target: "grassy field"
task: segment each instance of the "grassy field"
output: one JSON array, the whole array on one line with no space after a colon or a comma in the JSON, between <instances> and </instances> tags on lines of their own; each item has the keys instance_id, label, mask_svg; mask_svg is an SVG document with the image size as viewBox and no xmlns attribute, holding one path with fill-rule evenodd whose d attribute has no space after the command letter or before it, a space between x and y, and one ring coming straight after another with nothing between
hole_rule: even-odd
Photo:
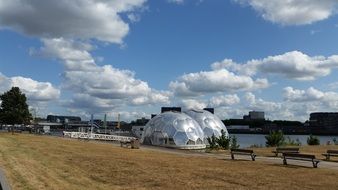
<instances>
[{"instance_id":1,"label":"grassy field","mask_svg":"<svg viewBox=\"0 0 338 190\"><path fill-rule=\"evenodd\" d=\"M51 137L20 134L0 134L0 166L4 169L9 182L13 189L139 189L289 189L338 189L338 171L320 168L314 169L310 167L305 167L268 163L257 161L235 161L224 159L195 156L180 155L160 152L155 150L144 149L128 149L109 144L66 139ZM304 147L305 151L322 153L326 147ZM269 149L256 149L259 153L272 155Z\"/></svg>"}]
</instances>

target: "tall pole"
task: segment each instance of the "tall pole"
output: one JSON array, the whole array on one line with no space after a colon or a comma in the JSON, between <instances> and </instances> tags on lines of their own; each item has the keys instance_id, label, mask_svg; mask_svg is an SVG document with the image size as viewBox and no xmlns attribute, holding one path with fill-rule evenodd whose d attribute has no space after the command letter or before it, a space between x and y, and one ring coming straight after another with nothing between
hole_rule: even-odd
<instances>
[{"instance_id":1,"label":"tall pole","mask_svg":"<svg viewBox=\"0 0 338 190\"><path fill-rule=\"evenodd\" d=\"M107 128L107 115L105 113L104 118L104 123L103 124L105 128L105 134L107 134L107 130L106 132Z\"/></svg>"},{"instance_id":2,"label":"tall pole","mask_svg":"<svg viewBox=\"0 0 338 190\"><path fill-rule=\"evenodd\" d=\"M93 131L93 130L94 120L93 122L94 118L93 120L93 114L91 114L91 130L90 130L92 135Z\"/></svg>"}]
</instances>

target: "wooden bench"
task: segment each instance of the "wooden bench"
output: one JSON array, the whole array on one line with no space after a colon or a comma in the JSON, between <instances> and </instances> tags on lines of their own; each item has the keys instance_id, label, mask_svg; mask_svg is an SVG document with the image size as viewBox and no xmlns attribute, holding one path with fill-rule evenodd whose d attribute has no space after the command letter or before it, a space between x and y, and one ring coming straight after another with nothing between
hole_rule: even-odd
<instances>
[{"instance_id":1,"label":"wooden bench","mask_svg":"<svg viewBox=\"0 0 338 190\"><path fill-rule=\"evenodd\" d=\"M131 147L131 141L120 141L121 147L125 147L124 146L128 148L130 145Z\"/></svg>"},{"instance_id":2,"label":"wooden bench","mask_svg":"<svg viewBox=\"0 0 338 190\"><path fill-rule=\"evenodd\" d=\"M286 147L280 148L282 147L277 147L275 151L272 151L273 154L274 152L276 157L277 157L279 153L299 153L299 147L295 148L294 147L290 148L291 147Z\"/></svg>"},{"instance_id":3,"label":"wooden bench","mask_svg":"<svg viewBox=\"0 0 338 190\"><path fill-rule=\"evenodd\" d=\"M235 154L242 155L250 155L253 162L254 161L255 161L256 154L252 151L254 150L242 149L231 149L231 157L234 161L234 156Z\"/></svg>"},{"instance_id":4,"label":"wooden bench","mask_svg":"<svg viewBox=\"0 0 338 190\"><path fill-rule=\"evenodd\" d=\"M338 158L338 150L328 150L326 151L328 152L321 155L326 156L326 160L330 160L330 156L337 156Z\"/></svg>"},{"instance_id":5,"label":"wooden bench","mask_svg":"<svg viewBox=\"0 0 338 190\"><path fill-rule=\"evenodd\" d=\"M313 167L316 168L317 168L317 166L319 162L320 161L315 158L315 155L304 154L292 153L283 153L283 164L286 165L287 165L287 159L295 160L310 161L313 163Z\"/></svg>"}]
</instances>

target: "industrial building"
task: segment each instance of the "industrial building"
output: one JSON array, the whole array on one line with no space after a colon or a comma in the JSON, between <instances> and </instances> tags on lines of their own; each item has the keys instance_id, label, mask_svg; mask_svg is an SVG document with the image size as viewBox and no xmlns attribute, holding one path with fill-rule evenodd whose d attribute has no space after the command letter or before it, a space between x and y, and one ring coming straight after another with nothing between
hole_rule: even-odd
<instances>
[{"instance_id":1,"label":"industrial building","mask_svg":"<svg viewBox=\"0 0 338 190\"><path fill-rule=\"evenodd\" d=\"M338 113L336 112L316 112L310 114L310 118L309 123L310 127L316 127L324 129L333 129L337 128L338 130Z\"/></svg>"},{"instance_id":2,"label":"industrial building","mask_svg":"<svg viewBox=\"0 0 338 190\"><path fill-rule=\"evenodd\" d=\"M249 115L245 115L244 114L243 119L247 121L252 120L265 120L265 113L261 111L251 111L250 110Z\"/></svg>"}]
</instances>

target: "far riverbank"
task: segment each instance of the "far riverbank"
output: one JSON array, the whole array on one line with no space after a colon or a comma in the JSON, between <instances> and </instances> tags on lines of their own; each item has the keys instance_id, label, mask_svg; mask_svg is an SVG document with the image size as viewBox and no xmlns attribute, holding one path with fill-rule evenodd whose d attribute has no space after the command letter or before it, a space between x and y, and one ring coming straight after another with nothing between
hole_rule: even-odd
<instances>
[{"instance_id":1,"label":"far riverbank","mask_svg":"<svg viewBox=\"0 0 338 190\"><path fill-rule=\"evenodd\" d=\"M263 134L237 134L229 133L231 137L232 136L234 135L237 139L237 141L241 148L244 148L252 146L265 147L265 143L266 141L265 136L267 135ZM285 138L287 141L288 137L292 140L297 141L297 138L301 145L307 145L307 138L310 136L308 135L285 135ZM329 136L319 136L315 135L319 138L320 142L320 144L324 145L328 143L329 141L332 145L334 137L338 142L338 135L334 136L335 135Z\"/></svg>"}]
</instances>

